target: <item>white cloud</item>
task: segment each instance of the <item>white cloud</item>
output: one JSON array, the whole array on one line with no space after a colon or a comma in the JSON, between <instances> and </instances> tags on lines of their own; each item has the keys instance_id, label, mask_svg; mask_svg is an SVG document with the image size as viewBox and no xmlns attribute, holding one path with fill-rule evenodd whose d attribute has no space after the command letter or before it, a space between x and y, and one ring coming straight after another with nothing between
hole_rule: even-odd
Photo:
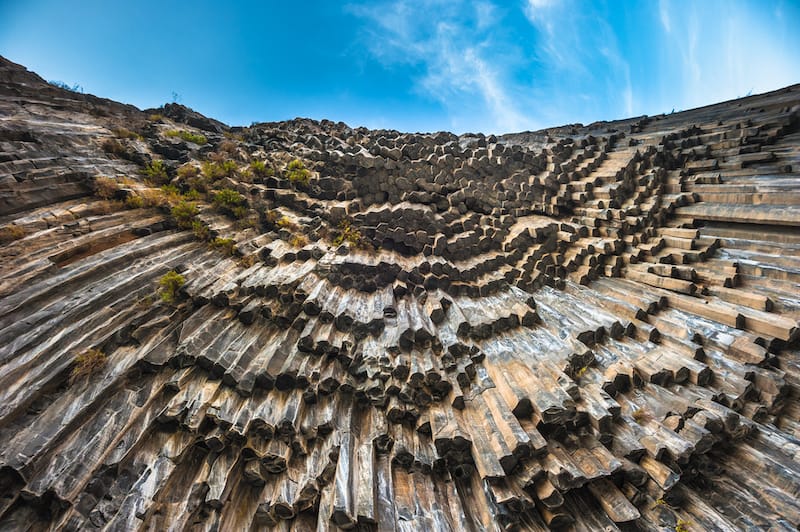
<instances>
[{"instance_id":1,"label":"white cloud","mask_svg":"<svg viewBox=\"0 0 800 532\"><path fill-rule=\"evenodd\" d=\"M782 13L722 0L710 0L682 5L680 11L667 0L649 6L622 17L607 5L573 0L518 0L513 7L489 0L417 0L386 0L376 3L364 1L350 10L362 18L365 37L360 42L370 54L387 68L412 72L414 89L428 100L438 101L450 120L450 128L460 131L504 132L580 121L587 122L694 107L796 83L800 65L795 49L798 38L785 6Z\"/></svg>"},{"instance_id":2,"label":"white cloud","mask_svg":"<svg viewBox=\"0 0 800 532\"><path fill-rule=\"evenodd\" d=\"M477 30L485 30L492 26L495 22L497 15L495 6L489 2L482 1L475 4L475 10L477 22Z\"/></svg>"},{"instance_id":3,"label":"white cloud","mask_svg":"<svg viewBox=\"0 0 800 532\"><path fill-rule=\"evenodd\" d=\"M539 91L541 98L546 98L563 107L559 116L563 116L573 108L574 92L593 88L595 105L585 104L585 108L590 108L595 117L574 114L575 120L592 121L601 112L606 120L634 115L636 108L636 101L628 62L619 48L617 36L604 15L593 7L578 3L559 2L551 0L528 0L525 9L526 17L536 31L537 41L537 60L543 71L542 76L554 80L555 86ZM558 94L546 93L555 90ZM579 9L572 9L577 5Z\"/></svg>"},{"instance_id":4,"label":"white cloud","mask_svg":"<svg viewBox=\"0 0 800 532\"><path fill-rule=\"evenodd\" d=\"M669 13L668 0L659 0L659 10L660 20L663 27L666 33L671 33L671 24L670 17Z\"/></svg>"},{"instance_id":5,"label":"white cloud","mask_svg":"<svg viewBox=\"0 0 800 532\"><path fill-rule=\"evenodd\" d=\"M476 54L474 49L468 49L465 54L465 60L476 75L474 81L477 85L485 101L489 107L501 131L505 132L518 131L524 127L526 119L515 107L498 81L498 75Z\"/></svg>"},{"instance_id":6,"label":"white cloud","mask_svg":"<svg viewBox=\"0 0 800 532\"><path fill-rule=\"evenodd\" d=\"M525 15L532 21L538 19L546 15L546 11L552 8L558 4L558 0L527 0L525 7Z\"/></svg>"},{"instance_id":7,"label":"white cloud","mask_svg":"<svg viewBox=\"0 0 800 532\"><path fill-rule=\"evenodd\" d=\"M626 71L626 82L625 87L623 91L623 98L625 105L625 114L629 117L634 115L634 98L632 86L630 77L629 68Z\"/></svg>"},{"instance_id":8,"label":"white cloud","mask_svg":"<svg viewBox=\"0 0 800 532\"><path fill-rule=\"evenodd\" d=\"M415 79L416 88L427 96L438 101L449 111L451 127L463 130L479 128L486 131L499 133L515 131L530 125L530 121L519 109L509 91L504 62L490 62L488 52L494 48L490 30L496 23L496 7L487 1L477 4L471 17L464 17L463 4L430 0L412 3L402 0L387 4L351 7L351 11L367 20L372 27L367 44L370 53L388 67L398 64L422 65L424 72ZM473 109L480 103L478 115L468 110Z\"/></svg>"},{"instance_id":9,"label":"white cloud","mask_svg":"<svg viewBox=\"0 0 800 532\"><path fill-rule=\"evenodd\" d=\"M667 77L664 82L671 89L661 102L664 109L674 107L686 109L771 90L796 82L800 66L797 54L792 53L796 48L792 22L783 20L781 13L755 6L718 0L692 3L680 16L671 19L671 30L660 47L665 53Z\"/></svg>"}]
</instances>

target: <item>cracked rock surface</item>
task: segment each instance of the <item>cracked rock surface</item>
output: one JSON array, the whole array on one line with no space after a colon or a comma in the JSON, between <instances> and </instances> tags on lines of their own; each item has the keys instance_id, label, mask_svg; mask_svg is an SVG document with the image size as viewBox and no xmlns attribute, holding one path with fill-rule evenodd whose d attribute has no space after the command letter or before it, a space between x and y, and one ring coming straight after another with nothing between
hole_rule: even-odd
<instances>
[{"instance_id":1,"label":"cracked rock surface","mask_svg":"<svg viewBox=\"0 0 800 532\"><path fill-rule=\"evenodd\" d=\"M800 86L679 113L505 135L408 134L305 119L232 128L177 104L149 111L53 87L23 68L0 57L0 529L15 530L531 530L797 530L800 517ZM169 271L181 280L171 289L164 278Z\"/></svg>"}]
</instances>

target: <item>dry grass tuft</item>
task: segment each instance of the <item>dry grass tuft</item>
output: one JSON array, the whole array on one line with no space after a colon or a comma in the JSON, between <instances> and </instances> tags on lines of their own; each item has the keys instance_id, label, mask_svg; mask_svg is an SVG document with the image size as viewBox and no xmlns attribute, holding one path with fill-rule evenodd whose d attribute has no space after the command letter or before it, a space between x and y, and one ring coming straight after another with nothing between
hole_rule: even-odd
<instances>
[{"instance_id":1,"label":"dry grass tuft","mask_svg":"<svg viewBox=\"0 0 800 532\"><path fill-rule=\"evenodd\" d=\"M7 225L7 226L0 228L0 244L4 245L23 238L26 234L26 232L22 227L15 225Z\"/></svg>"},{"instance_id":2,"label":"dry grass tuft","mask_svg":"<svg viewBox=\"0 0 800 532\"><path fill-rule=\"evenodd\" d=\"M296 234L292 236L288 242L292 247L299 248L306 246L309 242L308 238L303 235Z\"/></svg>"},{"instance_id":3,"label":"dry grass tuft","mask_svg":"<svg viewBox=\"0 0 800 532\"><path fill-rule=\"evenodd\" d=\"M119 189L119 185L117 181L111 178L102 176L99 176L94 178L94 191L97 196L104 199L113 199Z\"/></svg>"},{"instance_id":4,"label":"dry grass tuft","mask_svg":"<svg viewBox=\"0 0 800 532\"><path fill-rule=\"evenodd\" d=\"M70 384L73 384L79 380L87 378L101 370L107 364L107 355L100 350L92 348L85 351L76 356L74 360L74 365L70 374Z\"/></svg>"}]
</instances>

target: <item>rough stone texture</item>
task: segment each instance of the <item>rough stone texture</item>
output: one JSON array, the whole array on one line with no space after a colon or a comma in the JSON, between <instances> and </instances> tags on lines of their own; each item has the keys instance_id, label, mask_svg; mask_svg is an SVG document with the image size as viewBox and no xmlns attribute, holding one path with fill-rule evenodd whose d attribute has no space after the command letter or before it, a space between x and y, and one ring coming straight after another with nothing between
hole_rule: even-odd
<instances>
[{"instance_id":1,"label":"rough stone texture","mask_svg":"<svg viewBox=\"0 0 800 532\"><path fill-rule=\"evenodd\" d=\"M800 86L680 113L502 136L413 135L304 120L231 128L179 106L147 111L53 87L23 68L0 58L0 231L16 235L0 247L0 529L227 530L285 529L474 530L573 528L577 530L795 530L800 523L800 357L797 344L800 309ZM233 239L231 256L177 227L168 207L127 208L92 193L97 175L118 180L117 200L152 190L139 175L143 164L163 158L173 184L186 193L189 181L174 172L180 164L217 157L222 152L242 168L252 159L267 161L277 175L221 177L208 186L239 190L256 222L241 224L200 198L198 219L215 236ZM158 279L172 269L187 279L174 303L157 302ZM77 354L100 349L108 361L87 378L74 378ZM302 159L312 175L307 188L285 179L287 163ZM203 146L164 133L173 128L207 136Z\"/></svg>"}]
</instances>

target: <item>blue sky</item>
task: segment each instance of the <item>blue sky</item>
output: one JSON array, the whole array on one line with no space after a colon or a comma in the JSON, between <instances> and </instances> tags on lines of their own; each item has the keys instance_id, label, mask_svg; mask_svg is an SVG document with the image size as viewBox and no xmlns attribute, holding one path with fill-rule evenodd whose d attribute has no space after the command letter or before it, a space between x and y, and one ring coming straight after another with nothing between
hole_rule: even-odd
<instances>
[{"instance_id":1,"label":"blue sky","mask_svg":"<svg viewBox=\"0 0 800 532\"><path fill-rule=\"evenodd\" d=\"M289 2L150 1L118 2L100 1L0 0L0 53L49 79L80 85L88 92L146 108L172 101L174 92L181 103L232 125L305 117L346 121L350 125L411 131L508 132L685 109L800 83L800 1L671 0L651 1L531 0L508 1L404 0Z\"/></svg>"}]
</instances>

